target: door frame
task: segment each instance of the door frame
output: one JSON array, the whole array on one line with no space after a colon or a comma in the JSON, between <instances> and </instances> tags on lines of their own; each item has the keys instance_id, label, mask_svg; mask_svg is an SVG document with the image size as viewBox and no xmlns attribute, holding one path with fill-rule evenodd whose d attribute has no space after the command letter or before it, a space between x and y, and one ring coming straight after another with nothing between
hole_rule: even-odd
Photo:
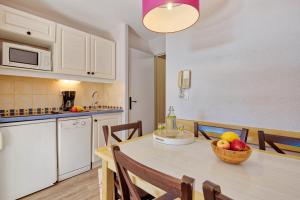
<instances>
[{"instance_id":1,"label":"door frame","mask_svg":"<svg viewBox=\"0 0 300 200\"><path fill-rule=\"evenodd\" d=\"M154 64L155 64L154 68L155 72L154 77L155 80L154 81L155 86L154 86L155 110L155 114L154 127L156 128L159 122L166 122L163 120L166 114L166 54L164 53L155 56L155 60ZM164 79L163 82L164 82L162 90L163 96L161 97L159 97L158 84L162 84L160 82L162 77L158 77L158 74L162 74ZM158 66L158 59L160 58L165 59L164 69L159 69ZM162 98L164 100L162 100L158 98Z\"/></svg>"}]
</instances>

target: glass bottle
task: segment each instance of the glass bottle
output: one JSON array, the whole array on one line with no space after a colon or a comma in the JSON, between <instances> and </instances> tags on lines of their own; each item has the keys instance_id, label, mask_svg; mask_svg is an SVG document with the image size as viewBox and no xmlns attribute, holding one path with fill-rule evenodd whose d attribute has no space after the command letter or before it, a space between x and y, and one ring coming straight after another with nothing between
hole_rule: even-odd
<instances>
[{"instance_id":1,"label":"glass bottle","mask_svg":"<svg viewBox=\"0 0 300 200\"><path fill-rule=\"evenodd\" d=\"M176 122L176 118L175 111L173 106L170 106L169 108L169 112L166 118L166 128L169 130L175 130L177 129Z\"/></svg>"}]
</instances>

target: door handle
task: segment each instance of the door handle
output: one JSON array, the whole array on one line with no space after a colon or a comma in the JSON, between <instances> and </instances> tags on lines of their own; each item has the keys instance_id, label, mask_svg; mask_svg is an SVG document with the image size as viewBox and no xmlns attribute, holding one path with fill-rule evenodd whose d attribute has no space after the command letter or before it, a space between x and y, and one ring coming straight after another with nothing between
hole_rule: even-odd
<instances>
[{"instance_id":1,"label":"door handle","mask_svg":"<svg viewBox=\"0 0 300 200\"><path fill-rule=\"evenodd\" d=\"M132 107L132 103L137 103L137 101L136 100L132 100L132 97L129 97L129 108L131 111Z\"/></svg>"}]
</instances>

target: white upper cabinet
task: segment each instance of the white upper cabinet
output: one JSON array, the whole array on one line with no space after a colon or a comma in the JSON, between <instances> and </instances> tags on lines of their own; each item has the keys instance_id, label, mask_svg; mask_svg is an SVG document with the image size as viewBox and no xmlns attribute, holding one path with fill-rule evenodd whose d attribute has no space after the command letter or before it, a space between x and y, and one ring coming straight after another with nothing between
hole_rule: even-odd
<instances>
[{"instance_id":1,"label":"white upper cabinet","mask_svg":"<svg viewBox=\"0 0 300 200\"><path fill-rule=\"evenodd\" d=\"M85 79L93 78L93 82L95 79L102 80L114 80L116 76L116 46L115 42L63 25L11 8L0 4L0 38L27 44L45 47L52 50L53 66L53 70L56 74L67 75L75 75L80 76Z\"/></svg>"},{"instance_id":2,"label":"white upper cabinet","mask_svg":"<svg viewBox=\"0 0 300 200\"><path fill-rule=\"evenodd\" d=\"M66 26L57 24L56 41L54 52L54 71L61 73L74 75L87 76L94 78L109 79L111 80L115 79L115 43L111 41L71 28Z\"/></svg>"},{"instance_id":3,"label":"white upper cabinet","mask_svg":"<svg viewBox=\"0 0 300 200\"><path fill-rule=\"evenodd\" d=\"M15 9L0 5L0 31L3 38L14 40L19 40L20 38L25 41L29 40L38 40L50 43L55 43L55 23L51 21L29 14Z\"/></svg>"},{"instance_id":4,"label":"white upper cabinet","mask_svg":"<svg viewBox=\"0 0 300 200\"><path fill-rule=\"evenodd\" d=\"M90 74L90 34L68 27L63 25L57 24L57 35L55 47L54 52L54 71L61 73L75 75L86 75Z\"/></svg>"},{"instance_id":5,"label":"white upper cabinet","mask_svg":"<svg viewBox=\"0 0 300 200\"><path fill-rule=\"evenodd\" d=\"M95 36L91 36L91 63L93 76L98 78L109 79L115 79L115 49L116 47L115 42L102 38Z\"/></svg>"}]
</instances>

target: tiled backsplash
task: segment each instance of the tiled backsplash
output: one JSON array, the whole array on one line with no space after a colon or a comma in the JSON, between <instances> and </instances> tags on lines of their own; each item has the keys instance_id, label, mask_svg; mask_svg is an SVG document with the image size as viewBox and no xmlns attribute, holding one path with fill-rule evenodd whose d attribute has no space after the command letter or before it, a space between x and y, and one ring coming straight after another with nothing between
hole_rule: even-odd
<instances>
[{"instance_id":1,"label":"tiled backsplash","mask_svg":"<svg viewBox=\"0 0 300 200\"><path fill-rule=\"evenodd\" d=\"M55 107L60 107L62 103L62 99L61 92L67 90L72 90L76 91L75 105L87 106L92 104L92 94L95 90L99 92L95 99L98 103L100 105L123 106L122 103L124 87L119 83L117 81L111 84L97 83L79 82L37 78L21 77L0 75L0 110L9 109L19 109Z\"/></svg>"}]
</instances>

